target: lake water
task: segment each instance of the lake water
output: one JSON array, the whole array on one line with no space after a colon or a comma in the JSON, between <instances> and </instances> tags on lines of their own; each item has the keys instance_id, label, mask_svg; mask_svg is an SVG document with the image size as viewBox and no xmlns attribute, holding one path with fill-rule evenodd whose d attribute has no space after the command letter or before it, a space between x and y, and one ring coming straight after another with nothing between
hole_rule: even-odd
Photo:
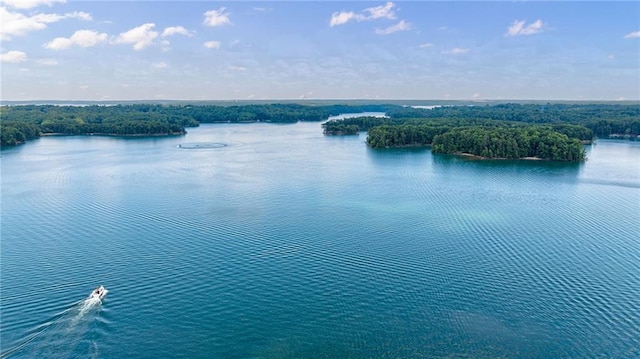
<instances>
[{"instance_id":1,"label":"lake water","mask_svg":"<svg viewBox=\"0 0 640 359\"><path fill-rule=\"evenodd\" d=\"M582 164L563 164L534 161L477 161L430 153L427 149L371 150L364 145L365 136L324 137L319 123L278 124L205 124L184 136L160 138L47 137L1 152L1 355L19 358L472 358L635 358L640 357L640 142L599 141L588 149L589 160ZM85 302L86 295L100 283L110 290L102 304Z\"/></svg>"}]
</instances>

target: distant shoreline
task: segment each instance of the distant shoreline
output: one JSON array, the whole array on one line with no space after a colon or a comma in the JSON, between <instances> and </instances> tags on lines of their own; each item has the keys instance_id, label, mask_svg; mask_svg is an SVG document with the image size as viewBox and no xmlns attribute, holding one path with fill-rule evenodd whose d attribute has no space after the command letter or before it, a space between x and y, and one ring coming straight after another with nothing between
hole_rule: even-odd
<instances>
[{"instance_id":1,"label":"distant shoreline","mask_svg":"<svg viewBox=\"0 0 640 359\"><path fill-rule=\"evenodd\" d=\"M70 136L94 136L117 137L153 137L174 136L178 136L183 135L187 132L178 132L174 133L170 133L148 134L126 134L104 133L41 133L40 135L41 137Z\"/></svg>"}]
</instances>

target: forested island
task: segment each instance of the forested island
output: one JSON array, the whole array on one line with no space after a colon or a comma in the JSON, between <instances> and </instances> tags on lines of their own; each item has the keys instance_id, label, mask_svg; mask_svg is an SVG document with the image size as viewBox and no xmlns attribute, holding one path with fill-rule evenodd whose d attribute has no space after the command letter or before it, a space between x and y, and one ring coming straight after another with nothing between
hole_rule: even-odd
<instances>
[{"instance_id":1,"label":"forested island","mask_svg":"<svg viewBox=\"0 0 640 359\"><path fill-rule=\"evenodd\" d=\"M360 117L328 121L322 124L325 135L351 135L368 130L367 143L372 148L415 146L431 146L433 152L473 155L484 158L532 158L559 161L580 161L585 159L584 144L596 138L620 138L637 139L640 134L640 104L518 104L514 103L496 104L444 106L427 109L391 104L324 104L308 105L293 103L240 105L144 104L68 106L60 105L25 105L0 107L1 146L8 146L20 144L47 134L77 135L82 134L130 136L182 135L187 128L197 126L201 123L248 123L252 122L293 123L300 121L325 121L328 117L345 113L384 112L388 117Z\"/></svg>"},{"instance_id":2,"label":"forested island","mask_svg":"<svg viewBox=\"0 0 640 359\"><path fill-rule=\"evenodd\" d=\"M516 159L523 158L559 161L581 161L586 158L583 144L590 143L595 137L637 139L640 134L640 105L568 104L501 104L482 106L451 106L428 109L421 109L408 107L392 109L387 112L388 118L363 117L329 121L324 124L324 133L331 135L338 134L343 135L356 134L361 131L368 131L367 144L373 148L383 148L413 146L432 146L433 153L461 154L494 159Z\"/></svg>"}]
</instances>

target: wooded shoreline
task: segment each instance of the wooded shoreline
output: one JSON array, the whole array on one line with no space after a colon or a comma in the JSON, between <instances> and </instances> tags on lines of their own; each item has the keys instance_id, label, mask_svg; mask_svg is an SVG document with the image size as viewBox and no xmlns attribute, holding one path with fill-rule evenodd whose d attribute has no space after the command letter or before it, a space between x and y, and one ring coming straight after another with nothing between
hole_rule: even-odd
<instances>
[{"instance_id":1,"label":"wooded shoreline","mask_svg":"<svg viewBox=\"0 0 640 359\"><path fill-rule=\"evenodd\" d=\"M96 135L120 137L171 136L185 134L187 128L197 126L201 123L294 123L300 121L323 122L322 129L325 135L352 135L367 130L367 144L373 148L417 146L431 146L433 153L466 153L483 158L497 159L502 158L510 159L536 157L549 160L568 161L584 161L584 144L596 138L616 138L637 139L640 135L640 105L636 104L568 103L548 103L522 104L514 103L434 107L429 109L379 103L303 105L294 103L273 103L240 105L236 106L137 104L106 106L77 106L25 105L0 107L1 146L17 145L41 136L66 135ZM359 117L326 121L331 116L347 113L361 113L365 112L384 112L388 117Z\"/></svg>"}]
</instances>

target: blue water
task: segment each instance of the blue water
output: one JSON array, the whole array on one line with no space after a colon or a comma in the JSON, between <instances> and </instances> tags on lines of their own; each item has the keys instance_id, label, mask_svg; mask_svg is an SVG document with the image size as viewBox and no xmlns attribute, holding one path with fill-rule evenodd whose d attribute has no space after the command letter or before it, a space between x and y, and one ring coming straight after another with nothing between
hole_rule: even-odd
<instances>
[{"instance_id":1,"label":"blue water","mask_svg":"<svg viewBox=\"0 0 640 359\"><path fill-rule=\"evenodd\" d=\"M432 154L426 149L373 150L365 147L365 136L325 137L318 122L289 125L259 124L202 125L180 138L47 137L1 152L1 318L0 343L2 356L21 358L455 358L640 358L640 142L601 141L588 148L589 161L579 165L529 161L478 161ZM110 290L103 303L86 303L85 297L100 283Z\"/></svg>"}]
</instances>

